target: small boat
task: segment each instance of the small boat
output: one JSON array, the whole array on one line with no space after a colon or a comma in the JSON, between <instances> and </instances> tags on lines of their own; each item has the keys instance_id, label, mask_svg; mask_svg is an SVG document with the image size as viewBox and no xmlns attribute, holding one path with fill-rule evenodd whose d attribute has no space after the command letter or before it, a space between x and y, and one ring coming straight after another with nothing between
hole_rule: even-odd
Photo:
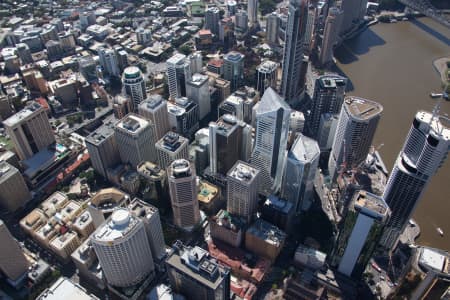
<instances>
[{"instance_id":1,"label":"small boat","mask_svg":"<svg viewBox=\"0 0 450 300\"><path fill-rule=\"evenodd\" d=\"M439 98L443 96L443 94L441 93L437 93L431 92L430 95L431 98Z\"/></svg>"},{"instance_id":2,"label":"small boat","mask_svg":"<svg viewBox=\"0 0 450 300\"><path fill-rule=\"evenodd\" d=\"M444 234L443 230L439 227L436 229L439 234L441 237L445 235Z\"/></svg>"}]
</instances>

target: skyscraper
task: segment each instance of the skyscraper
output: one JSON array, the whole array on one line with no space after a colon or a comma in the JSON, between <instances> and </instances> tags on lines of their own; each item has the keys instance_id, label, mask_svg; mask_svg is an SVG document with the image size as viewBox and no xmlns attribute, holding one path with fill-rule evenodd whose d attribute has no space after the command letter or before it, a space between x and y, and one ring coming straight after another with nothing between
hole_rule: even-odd
<instances>
[{"instance_id":1,"label":"skyscraper","mask_svg":"<svg viewBox=\"0 0 450 300\"><path fill-rule=\"evenodd\" d=\"M337 127L329 160L329 172L334 181L340 171L356 167L365 160L369 151L383 108L379 103L369 100L352 96L345 98L341 111Z\"/></svg>"},{"instance_id":2,"label":"skyscraper","mask_svg":"<svg viewBox=\"0 0 450 300\"><path fill-rule=\"evenodd\" d=\"M271 87L276 90L277 84L277 74L278 64L274 62L269 60L265 60L256 68L257 72L257 79L256 88L260 94L261 95L263 95L265 90L269 87Z\"/></svg>"},{"instance_id":3,"label":"skyscraper","mask_svg":"<svg viewBox=\"0 0 450 300\"><path fill-rule=\"evenodd\" d=\"M138 108L139 114L146 119L151 121L155 126L155 136L156 140L161 139L170 129L168 117L167 105L167 101L157 94L153 94L148 97L148 100L141 102Z\"/></svg>"},{"instance_id":4,"label":"skyscraper","mask_svg":"<svg viewBox=\"0 0 450 300\"><path fill-rule=\"evenodd\" d=\"M14 149L21 160L26 160L55 142L55 138L48 119L47 113L41 105L36 102L31 102L20 111L3 122L3 124L14 145Z\"/></svg>"},{"instance_id":5,"label":"skyscraper","mask_svg":"<svg viewBox=\"0 0 450 300\"><path fill-rule=\"evenodd\" d=\"M228 171L227 178L227 211L238 216L245 218L249 223L256 212L258 201L258 182L260 179L260 171L251 165L241 161L237 161L235 165Z\"/></svg>"},{"instance_id":6,"label":"skyscraper","mask_svg":"<svg viewBox=\"0 0 450 300\"><path fill-rule=\"evenodd\" d=\"M154 267L151 250L143 222L138 218L130 213L127 209L119 208L112 213L111 217L96 230L91 236L91 241L95 252L98 258L107 282L111 285L117 287L127 287L135 285L154 272Z\"/></svg>"},{"instance_id":7,"label":"skyscraper","mask_svg":"<svg viewBox=\"0 0 450 300\"><path fill-rule=\"evenodd\" d=\"M205 29L209 29L214 35L218 36L219 34L220 11L218 7L208 7L208 8L205 12Z\"/></svg>"},{"instance_id":8,"label":"skyscraper","mask_svg":"<svg viewBox=\"0 0 450 300\"><path fill-rule=\"evenodd\" d=\"M282 191L283 198L292 203L297 212L308 210L312 202L313 194L314 179L316 174L320 155L320 150L316 141L303 135L299 135L288 153L283 182Z\"/></svg>"},{"instance_id":9,"label":"skyscraper","mask_svg":"<svg viewBox=\"0 0 450 300\"><path fill-rule=\"evenodd\" d=\"M187 60L185 55L178 53L174 55L166 61L167 69L167 77L170 97L174 99L186 96L186 83L190 80L191 76L190 67L190 62Z\"/></svg>"},{"instance_id":10,"label":"skyscraper","mask_svg":"<svg viewBox=\"0 0 450 300\"><path fill-rule=\"evenodd\" d=\"M19 208L25 206L26 202L31 201L31 195L24 179L20 171L9 163L5 161L0 161L0 206L7 209L8 211L13 212Z\"/></svg>"},{"instance_id":11,"label":"skyscraper","mask_svg":"<svg viewBox=\"0 0 450 300\"><path fill-rule=\"evenodd\" d=\"M169 122L171 129L184 136L189 138L192 138L195 133L199 128L199 105L193 101L190 100L186 97L181 97L167 103Z\"/></svg>"},{"instance_id":12,"label":"skyscraper","mask_svg":"<svg viewBox=\"0 0 450 300\"><path fill-rule=\"evenodd\" d=\"M211 110L211 104L209 86L209 77L202 74L197 73L192 76L191 80L187 81L186 86L186 95L188 99L196 103L199 107L199 119L201 120L206 117Z\"/></svg>"},{"instance_id":13,"label":"skyscraper","mask_svg":"<svg viewBox=\"0 0 450 300\"><path fill-rule=\"evenodd\" d=\"M450 129L448 125L448 119L437 115L437 112L430 113L423 111L419 111L415 116L406 140L402 149L395 163L384 192L383 197L391 209L392 212L391 217L386 226L381 242L387 249L391 249L395 246L399 236L406 226L430 180L444 162L450 149ZM442 122L446 122L445 126Z\"/></svg>"},{"instance_id":14,"label":"skyscraper","mask_svg":"<svg viewBox=\"0 0 450 300\"><path fill-rule=\"evenodd\" d=\"M109 121L87 136L85 140L86 147L88 151L93 168L106 179L107 175L107 169L116 165L120 162L120 156L116 139L114 133L114 123L111 121Z\"/></svg>"},{"instance_id":15,"label":"skyscraper","mask_svg":"<svg viewBox=\"0 0 450 300\"><path fill-rule=\"evenodd\" d=\"M289 121L291 109L286 103L270 86L265 92L261 100L254 108L256 120L256 130L254 146L251 158L251 163L257 167L260 171L261 178L259 182L259 191L265 193L276 192L280 187L283 169L285 164L286 154L287 139L289 127Z\"/></svg>"},{"instance_id":16,"label":"skyscraper","mask_svg":"<svg viewBox=\"0 0 450 300\"><path fill-rule=\"evenodd\" d=\"M244 73L244 55L235 51L227 53L224 57L224 78L229 81L230 81L231 85L231 90L232 92L239 88L239 87L243 85Z\"/></svg>"},{"instance_id":17,"label":"skyscraper","mask_svg":"<svg viewBox=\"0 0 450 300\"><path fill-rule=\"evenodd\" d=\"M322 114L330 113L331 114L339 114L344 100L347 78L335 74L331 75L324 75L317 78L315 82L311 111L307 124L309 136L317 140L320 121Z\"/></svg>"},{"instance_id":18,"label":"skyscraper","mask_svg":"<svg viewBox=\"0 0 450 300\"><path fill-rule=\"evenodd\" d=\"M31 63L33 63L33 60L30 49L27 44L23 43L18 43L20 44L16 44L16 47L18 55L23 65Z\"/></svg>"},{"instance_id":19,"label":"skyscraper","mask_svg":"<svg viewBox=\"0 0 450 300\"><path fill-rule=\"evenodd\" d=\"M123 163L129 163L134 168L143 161L150 161L154 162L157 160L157 156L155 146L156 139L155 138L154 125L150 122L134 114L129 114L115 125L115 136L120 156Z\"/></svg>"},{"instance_id":20,"label":"skyscraper","mask_svg":"<svg viewBox=\"0 0 450 300\"><path fill-rule=\"evenodd\" d=\"M190 230L200 222L200 217L199 204L197 198L197 189L195 168L185 159L179 159L172 162L170 166L167 169L169 188L172 208L174 220L174 224L183 229Z\"/></svg>"},{"instance_id":21,"label":"skyscraper","mask_svg":"<svg viewBox=\"0 0 450 300\"><path fill-rule=\"evenodd\" d=\"M29 263L24 255L22 250L19 246L18 242L13 238L6 225L1 219L0 221L0 236L2 243L0 253L0 269L2 273L6 276L8 281L14 285L23 278L25 277L28 271Z\"/></svg>"},{"instance_id":22,"label":"skyscraper","mask_svg":"<svg viewBox=\"0 0 450 300\"><path fill-rule=\"evenodd\" d=\"M200 73L202 73L203 69L203 59L201 51L197 51L192 53L188 56L188 58L190 62L190 68L191 74Z\"/></svg>"},{"instance_id":23,"label":"skyscraper","mask_svg":"<svg viewBox=\"0 0 450 300\"><path fill-rule=\"evenodd\" d=\"M341 26L340 35L344 34L350 31L358 26L360 22L364 20L364 17L367 11L367 0L343 0L340 7L343 12L343 18Z\"/></svg>"},{"instance_id":24,"label":"skyscraper","mask_svg":"<svg viewBox=\"0 0 450 300\"><path fill-rule=\"evenodd\" d=\"M278 42L279 20L278 14L275 12L273 12L267 16L266 23L266 39L268 43L276 45Z\"/></svg>"},{"instance_id":25,"label":"skyscraper","mask_svg":"<svg viewBox=\"0 0 450 300\"><path fill-rule=\"evenodd\" d=\"M258 0L249 0L247 4L248 19L251 27L253 27L258 21L257 17L258 11Z\"/></svg>"},{"instance_id":26,"label":"skyscraper","mask_svg":"<svg viewBox=\"0 0 450 300\"><path fill-rule=\"evenodd\" d=\"M323 33L322 42L320 49L319 57L319 61L322 66L332 61L333 57L333 50L338 38L340 27L342 20L342 11L335 7L331 7L328 12L328 15L325 21L325 25Z\"/></svg>"},{"instance_id":27,"label":"skyscraper","mask_svg":"<svg viewBox=\"0 0 450 300\"><path fill-rule=\"evenodd\" d=\"M202 300L225 299L230 299L230 270L217 263L217 261L210 256L209 252L197 246L193 247L188 247L177 241L174 245L174 250L166 260L167 273L172 286L177 293L180 293L190 299Z\"/></svg>"},{"instance_id":28,"label":"skyscraper","mask_svg":"<svg viewBox=\"0 0 450 300\"><path fill-rule=\"evenodd\" d=\"M169 130L156 144L159 166L164 169L168 167L174 160L181 159L189 159L188 148L189 141L184 137Z\"/></svg>"},{"instance_id":29,"label":"skyscraper","mask_svg":"<svg viewBox=\"0 0 450 300\"><path fill-rule=\"evenodd\" d=\"M120 71L117 56L114 50L112 49L106 49L102 47L102 48L98 49L99 58L100 64L105 72L111 76L120 77Z\"/></svg>"},{"instance_id":30,"label":"skyscraper","mask_svg":"<svg viewBox=\"0 0 450 300\"><path fill-rule=\"evenodd\" d=\"M131 66L124 69L122 77L122 82L125 87L126 94L130 96L132 100L133 106L133 111L137 111L139 105L142 101L146 99L147 95L146 94L145 83L141 72L139 68L135 66Z\"/></svg>"},{"instance_id":31,"label":"skyscraper","mask_svg":"<svg viewBox=\"0 0 450 300\"><path fill-rule=\"evenodd\" d=\"M308 0L290 0L286 32L283 62L283 67L281 87L281 94L289 104L297 104L301 99L304 93L304 83L302 78L302 74L305 73L303 60L304 52L305 54L304 44L306 36L308 19Z\"/></svg>"},{"instance_id":32,"label":"skyscraper","mask_svg":"<svg viewBox=\"0 0 450 300\"><path fill-rule=\"evenodd\" d=\"M338 240L335 246L332 262L333 265L338 265L338 272L359 280L364 271L369 260L372 256L374 250L378 244L385 224L390 212L388 206L382 198L362 190L355 193L348 211L343 222L343 226L339 234Z\"/></svg>"}]
</instances>

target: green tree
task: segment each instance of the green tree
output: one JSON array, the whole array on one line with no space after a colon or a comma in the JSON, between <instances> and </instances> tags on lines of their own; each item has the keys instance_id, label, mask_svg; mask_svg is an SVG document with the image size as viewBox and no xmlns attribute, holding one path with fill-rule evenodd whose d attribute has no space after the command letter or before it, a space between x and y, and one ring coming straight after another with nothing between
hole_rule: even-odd
<instances>
[{"instance_id":1,"label":"green tree","mask_svg":"<svg viewBox=\"0 0 450 300\"><path fill-rule=\"evenodd\" d=\"M192 53L192 51L191 47L185 44L181 46L178 49L179 52L187 56L188 55Z\"/></svg>"}]
</instances>

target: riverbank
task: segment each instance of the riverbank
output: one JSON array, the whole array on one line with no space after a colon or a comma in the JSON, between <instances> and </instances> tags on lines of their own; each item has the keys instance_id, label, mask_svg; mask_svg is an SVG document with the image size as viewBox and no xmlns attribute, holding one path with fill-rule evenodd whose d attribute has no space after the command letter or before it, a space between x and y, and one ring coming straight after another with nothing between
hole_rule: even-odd
<instances>
[{"instance_id":1,"label":"riverbank","mask_svg":"<svg viewBox=\"0 0 450 300\"><path fill-rule=\"evenodd\" d=\"M448 65L450 64L450 56L446 56L435 60L433 62L433 66L439 75L441 79L442 84L447 87L447 88L446 92L449 93L450 91L450 74L449 76L450 69Z\"/></svg>"}]
</instances>

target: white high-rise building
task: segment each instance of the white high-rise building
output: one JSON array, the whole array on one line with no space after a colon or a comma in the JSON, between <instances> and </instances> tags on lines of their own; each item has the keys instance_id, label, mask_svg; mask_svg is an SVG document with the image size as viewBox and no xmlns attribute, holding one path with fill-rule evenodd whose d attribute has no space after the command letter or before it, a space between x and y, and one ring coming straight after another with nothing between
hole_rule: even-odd
<instances>
[{"instance_id":1,"label":"white high-rise building","mask_svg":"<svg viewBox=\"0 0 450 300\"><path fill-rule=\"evenodd\" d=\"M139 68L135 66L131 66L124 69L122 77L122 82L125 88L126 94L130 96L132 101L133 105L132 107L133 111L137 111L139 104L147 98L146 90L145 87L145 83L141 72Z\"/></svg>"},{"instance_id":2,"label":"white high-rise building","mask_svg":"<svg viewBox=\"0 0 450 300\"><path fill-rule=\"evenodd\" d=\"M164 169L168 167L174 160L181 159L188 159L189 155L188 150L189 140L182 136L169 130L156 144L159 166Z\"/></svg>"},{"instance_id":3,"label":"white high-rise building","mask_svg":"<svg viewBox=\"0 0 450 300\"><path fill-rule=\"evenodd\" d=\"M280 23L278 14L275 12L273 12L267 16L266 23L266 38L268 43L276 45L278 42L279 23Z\"/></svg>"},{"instance_id":4,"label":"white high-rise building","mask_svg":"<svg viewBox=\"0 0 450 300\"><path fill-rule=\"evenodd\" d=\"M286 151L291 109L287 104L270 86L265 92L260 102L255 105L254 109L256 121L256 130L254 146L250 162L260 170L259 191L263 193L268 193L275 192L280 188L283 171L286 159Z\"/></svg>"},{"instance_id":5,"label":"white high-rise building","mask_svg":"<svg viewBox=\"0 0 450 300\"><path fill-rule=\"evenodd\" d=\"M192 76L191 80L187 81L186 86L186 95L188 99L194 102L198 105L199 109L199 119L201 120L209 114L211 110L211 104L209 86L209 76L197 73Z\"/></svg>"},{"instance_id":6,"label":"white high-rise building","mask_svg":"<svg viewBox=\"0 0 450 300\"><path fill-rule=\"evenodd\" d=\"M258 13L258 0L248 0L247 6L248 5L247 9L248 15L248 19L251 27L255 25L258 21L257 17Z\"/></svg>"},{"instance_id":7,"label":"white high-rise building","mask_svg":"<svg viewBox=\"0 0 450 300\"><path fill-rule=\"evenodd\" d=\"M381 242L387 249L392 249L396 244L400 235L403 231L419 202L421 197L432 177L443 164L450 149L450 133L449 120L434 113L419 111L416 115L404 145L395 163L384 192L383 197L391 209L392 212L391 217L386 226Z\"/></svg>"},{"instance_id":8,"label":"white high-rise building","mask_svg":"<svg viewBox=\"0 0 450 300\"><path fill-rule=\"evenodd\" d=\"M152 122L155 126L155 136L156 140L161 139L170 129L167 107L167 101L157 94L154 94L149 96L147 100L141 102L138 108L139 115Z\"/></svg>"},{"instance_id":9,"label":"white high-rise building","mask_svg":"<svg viewBox=\"0 0 450 300\"><path fill-rule=\"evenodd\" d=\"M191 76L190 66L190 62L184 54L177 53L166 61L167 69L167 77L170 97L174 99L186 96L186 83L190 80Z\"/></svg>"},{"instance_id":10,"label":"white high-rise building","mask_svg":"<svg viewBox=\"0 0 450 300\"><path fill-rule=\"evenodd\" d=\"M151 250L143 222L138 218L133 215L126 209L121 208L114 211L110 218L91 235L91 241L95 252L98 258L107 282L112 286L121 287L128 287L137 284L154 272L154 265Z\"/></svg>"},{"instance_id":11,"label":"white high-rise building","mask_svg":"<svg viewBox=\"0 0 450 300\"><path fill-rule=\"evenodd\" d=\"M179 159L172 162L172 163L167 169L169 187L171 202L174 218L174 224L186 230L190 230L200 222L200 217L199 204L197 198L197 188L195 168L187 159Z\"/></svg>"},{"instance_id":12,"label":"white high-rise building","mask_svg":"<svg viewBox=\"0 0 450 300\"><path fill-rule=\"evenodd\" d=\"M135 114L129 114L115 125L115 136L121 159L123 163L128 163L135 169L141 162L146 161L156 162L157 158L155 143L156 143L154 126L151 122L146 120Z\"/></svg>"},{"instance_id":13,"label":"white high-rise building","mask_svg":"<svg viewBox=\"0 0 450 300\"><path fill-rule=\"evenodd\" d=\"M105 72L111 76L120 77L120 70L116 53L113 49L108 49L101 47L103 48L98 49L99 58L100 64Z\"/></svg>"},{"instance_id":14,"label":"white high-rise building","mask_svg":"<svg viewBox=\"0 0 450 300\"><path fill-rule=\"evenodd\" d=\"M331 7L328 12L328 15L325 21L325 25L322 40L319 56L319 61L321 65L325 65L333 60L333 53L334 47L338 40L340 25L342 21L342 11L335 7Z\"/></svg>"},{"instance_id":15,"label":"white high-rise building","mask_svg":"<svg viewBox=\"0 0 450 300\"><path fill-rule=\"evenodd\" d=\"M260 95L263 95L265 90L269 87L271 87L276 90L277 86L277 76L278 64L274 62L269 60L265 60L256 68L257 72L257 86L256 88Z\"/></svg>"},{"instance_id":16,"label":"white high-rise building","mask_svg":"<svg viewBox=\"0 0 450 300\"><path fill-rule=\"evenodd\" d=\"M227 211L233 214L243 217L249 222L256 212L258 201L258 184L260 171L258 169L251 165L241 161L237 161L235 165L227 172Z\"/></svg>"},{"instance_id":17,"label":"white high-rise building","mask_svg":"<svg viewBox=\"0 0 450 300\"><path fill-rule=\"evenodd\" d=\"M286 166L283 180L282 195L286 200L292 203L296 211L307 211L310 207L312 203L313 197L314 179L317 171L320 155L320 150L316 141L303 135L299 135L292 146L288 154Z\"/></svg>"},{"instance_id":18,"label":"white high-rise building","mask_svg":"<svg viewBox=\"0 0 450 300\"><path fill-rule=\"evenodd\" d=\"M341 111L328 164L330 176L335 180L339 172L351 169L360 165L367 157L383 108L379 103L369 100L352 96L345 98Z\"/></svg>"},{"instance_id":19,"label":"white high-rise building","mask_svg":"<svg viewBox=\"0 0 450 300\"><path fill-rule=\"evenodd\" d=\"M201 51L197 51L193 53L191 53L188 57L188 58L190 62L190 68L191 74L200 73L202 73L203 69L203 59Z\"/></svg>"}]
</instances>

